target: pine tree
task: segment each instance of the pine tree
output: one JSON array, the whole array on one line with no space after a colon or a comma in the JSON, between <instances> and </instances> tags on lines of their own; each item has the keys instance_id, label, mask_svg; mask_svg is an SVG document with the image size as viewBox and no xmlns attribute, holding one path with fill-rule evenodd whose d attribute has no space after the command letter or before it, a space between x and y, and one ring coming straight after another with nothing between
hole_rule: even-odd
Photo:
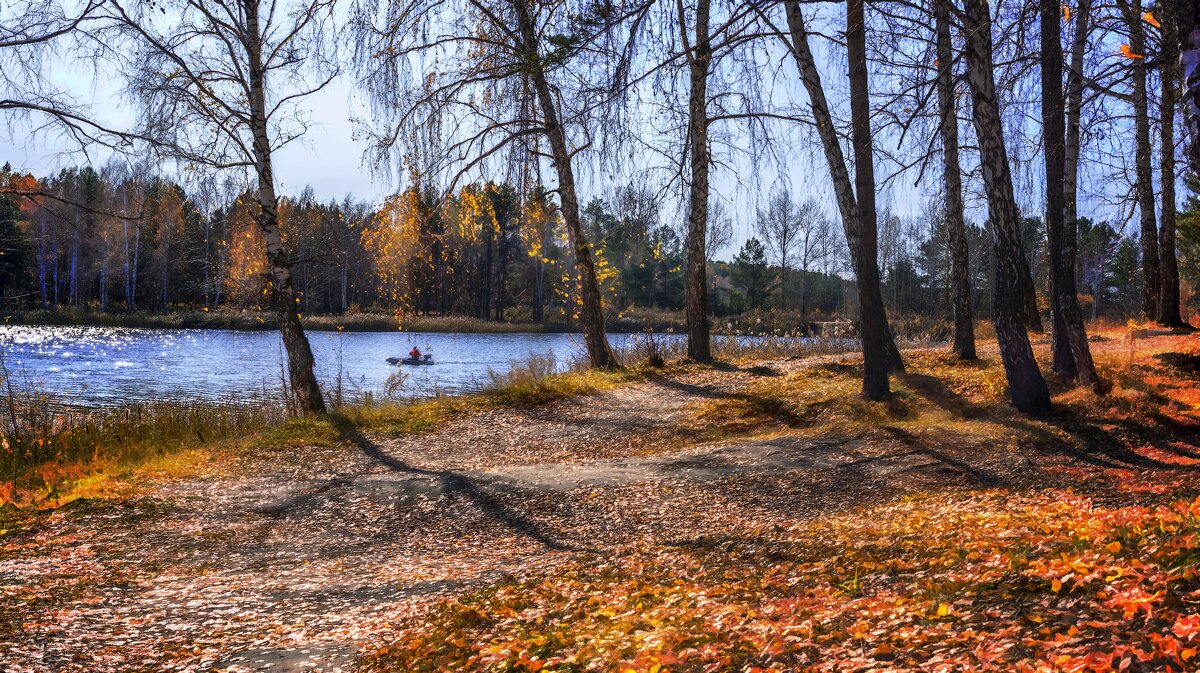
<instances>
[{"instance_id":1,"label":"pine tree","mask_svg":"<svg viewBox=\"0 0 1200 673\"><path fill-rule=\"evenodd\" d=\"M740 288L750 309L755 310L763 307L769 294L772 279L766 256L766 249L758 238L749 238L734 258L730 271L731 281Z\"/></svg>"}]
</instances>

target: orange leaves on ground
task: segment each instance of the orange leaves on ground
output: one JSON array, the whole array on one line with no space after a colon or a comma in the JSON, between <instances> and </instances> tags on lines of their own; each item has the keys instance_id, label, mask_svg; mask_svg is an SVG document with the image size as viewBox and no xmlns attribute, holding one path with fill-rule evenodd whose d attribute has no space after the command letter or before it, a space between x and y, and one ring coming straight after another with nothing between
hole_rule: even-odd
<instances>
[{"instance_id":1,"label":"orange leaves on ground","mask_svg":"<svg viewBox=\"0 0 1200 673\"><path fill-rule=\"evenodd\" d=\"M1200 614L1191 609L1200 599L1195 562L1200 556L1200 500L1182 500L1163 507L1101 507L1086 497L1062 491L1039 495L999 490L982 494L926 497L843 515L787 533L683 547L630 549L626 555L578 562L559 575L507 584L451 605L369 660L372 670L607 671L777 670L830 671L857 669L1062 671L1184 670L1200 648Z\"/></svg>"}]
</instances>

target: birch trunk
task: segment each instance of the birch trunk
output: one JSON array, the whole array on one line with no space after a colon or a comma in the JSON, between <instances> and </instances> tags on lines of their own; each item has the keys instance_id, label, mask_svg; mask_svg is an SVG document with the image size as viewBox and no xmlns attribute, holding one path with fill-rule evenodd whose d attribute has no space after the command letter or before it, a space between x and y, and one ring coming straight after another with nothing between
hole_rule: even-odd
<instances>
[{"instance_id":1,"label":"birch trunk","mask_svg":"<svg viewBox=\"0 0 1200 673\"><path fill-rule=\"evenodd\" d=\"M808 42L808 34L798 0L784 0L793 54L803 83L809 96L813 114L829 169L856 275L864 362L863 396L872 400L884 399L890 395L888 375L888 342L891 336L887 324L879 281L878 259L874 247L875 231L870 232L871 250L864 250L862 224L854 191L841 147L839 143L814 57Z\"/></svg>"},{"instance_id":2,"label":"birch trunk","mask_svg":"<svg viewBox=\"0 0 1200 673\"><path fill-rule=\"evenodd\" d=\"M1058 0L1039 0L1041 26L1041 81L1046 197L1046 219L1049 248L1053 318L1052 351L1055 371L1068 381L1076 380L1100 394L1104 390L1092 359L1078 302L1073 259L1066 254L1067 240L1065 217L1065 134L1061 34L1061 9Z\"/></svg>"},{"instance_id":3,"label":"birch trunk","mask_svg":"<svg viewBox=\"0 0 1200 673\"><path fill-rule=\"evenodd\" d=\"M580 321L591 365L596 368L611 368L619 365L606 337L600 292L590 247L583 231L572 163L572 154L567 144L564 130L558 117L557 105L547 79L538 47L538 38L535 25L524 0L519 0L515 5L524 52L534 88L541 110L545 134L551 146L552 159L559 181L559 191L563 217L574 254L581 292Z\"/></svg>"},{"instance_id":4,"label":"birch trunk","mask_svg":"<svg viewBox=\"0 0 1200 673\"><path fill-rule=\"evenodd\" d=\"M1036 287L1027 257L1022 253L1018 261L1019 265L1019 277L1025 325L1028 330L1037 333L1042 333L1044 329L1038 307Z\"/></svg>"},{"instance_id":5,"label":"birch trunk","mask_svg":"<svg viewBox=\"0 0 1200 673\"><path fill-rule=\"evenodd\" d=\"M990 11L986 0L965 0L965 18L967 70L973 101L973 120L980 146L981 164L992 227L996 264L994 311L993 321L1008 382L1010 397L1015 407L1026 414L1043 415L1052 411L1050 395L1033 353L1024 322L1025 314L1022 297L1010 289L1020 286L1024 255L1021 245L1019 215L1015 200L994 79Z\"/></svg>"},{"instance_id":6,"label":"birch trunk","mask_svg":"<svg viewBox=\"0 0 1200 673\"><path fill-rule=\"evenodd\" d=\"M706 241L708 218L710 156L708 135L707 88L712 55L709 32L710 0L698 0L696 7L694 44L687 55L690 80L689 99L689 124L688 133L690 173L686 267L686 316L688 328L688 357L698 362L712 361L708 308L707 261ZM686 18L681 1L677 4L680 29L686 43Z\"/></svg>"},{"instance_id":7,"label":"birch trunk","mask_svg":"<svg viewBox=\"0 0 1200 673\"><path fill-rule=\"evenodd\" d=\"M847 0L847 54L849 62L849 82L855 177L855 192L858 208L861 250L859 254L865 260L876 259L878 254L876 192L874 173L873 140L871 133L864 0ZM877 263L865 265L865 275L859 277L858 284L867 284L867 296L874 296L876 300L868 303L867 310L878 315L872 317L873 328L880 331L889 371L904 372L904 364L887 321L882 295L880 274Z\"/></svg>"},{"instance_id":8,"label":"birch trunk","mask_svg":"<svg viewBox=\"0 0 1200 673\"><path fill-rule=\"evenodd\" d=\"M948 229L954 326L953 353L962 360L976 360L976 355L967 237L965 226L958 139L958 123L953 80L953 53L951 37L949 0L937 0L936 11L937 84L943 160L943 182L945 215Z\"/></svg>"},{"instance_id":9,"label":"birch trunk","mask_svg":"<svg viewBox=\"0 0 1200 673\"><path fill-rule=\"evenodd\" d=\"M1200 0L1181 0L1179 29L1183 87L1185 131L1185 142L1187 146L1187 164L1192 175L1200 175Z\"/></svg>"},{"instance_id":10,"label":"birch trunk","mask_svg":"<svg viewBox=\"0 0 1200 673\"><path fill-rule=\"evenodd\" d=\"M1174 118L1177 105L1179 47L1176 34L1176 8L1173 0L1159 0L1157 11L1162 28L1162 50L1159 60L1161 85L1160 138L1161 221L1159 231L1160 276L1161 280L1158 322L1167 327L1181 327L1185 324L1180 311L1180 282L1176 252L1176 204L1175 183L1176 179Z\"/></svg>"},{"instance_id":11,"label":"birch trunk","mask_svg":"<svg viewBox=\"0 0 1200 673\"><path fill-rule=\"evenodd\" d=\"M1078 228L1078 176L1081 145L1081 116L1084 81L1083 77L1085 49L1090 28L1091 10L1091 0L1081 0L1076 9L1075 18L1075 30L1072 41L1069 70L1067 74L1065 94L1066 102L1064 152L1064 219L1065 227L1064 252L1072 268L1077 268ZM1094 296L1093 307L1099 303L1099 296Z\"/></svg>"},{"instance_id":12,"label":"birch trunk","mask_svg":"<svg viewBox=\"0 0 1200 673\"><path fill-rule=\"evenodd\" d=\"M1135 125L1135 196L1138 203L1143 274L1144 278L1143 311L1148 320L1157 320L1161 291L1161 280L1156 219L1156 208L1152 180L1152 152L1147 92L1147 58L1134 59L1131 65L1132 102ZM1136 54L1146 55L1146 41L1141 0L1133 0L1132 4L1122 1L1118 5L1124 12L1129 31L1129 48Z\"/></svg>"},{"instance_id":13,"label":"birch trunk","mask_svg":"<svg viewBox=\"0 0 1200 673\"><path fill-rule=\"evenodd\" d=\"M271 145L267 125L265 79L261 49L262 45L258 12L258 0L245 0L248 33L245 38L249 59L250 102L254 160L258 184L257 195L259 208L258 222L263 239L272 285L272 297L277 311L280 331L288 362L288 376L298 409L305 414L325 413L325 404L314 373L314 358L296 308L297 298L294 291L290 263L284 250L278 215L278 200L274 186Z\"/></svg>"}]
</instances>

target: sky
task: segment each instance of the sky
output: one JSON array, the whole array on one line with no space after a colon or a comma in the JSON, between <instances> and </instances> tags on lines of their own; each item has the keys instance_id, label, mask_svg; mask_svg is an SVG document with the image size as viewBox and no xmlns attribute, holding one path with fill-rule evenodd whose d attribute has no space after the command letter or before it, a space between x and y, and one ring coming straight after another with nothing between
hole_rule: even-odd
<instances>
[{"instance_id":1,"label":"sky","mask_svg":"<svg viewBox=\"0 0 1200 673\"><path fill-rule=\"evenodd\" d=\"M339 200L349 194L362 201L377 202L400 187L365 164L366 141L356 138L356 120L367 117L367 107L355 89L352 76L344 74L325 89L303 100L302 106L312 124L303 139L279 151L274 159L278 193L296 196L309 186L320 200ZM798 126L790 139L783 141L784 165L760 165L743 156L726 155L727 162L716 168L712 177L713 191L730 204L735 223L734 244L717 256L728 259L752 233L756 209L763 204L768 190L781 184L789 185L793 198L815 197L836 220L836 210L826 165L810 131ZM119 78L112 73L92 71L88 63L69 65L64 63L51 68L51 80L90 107L92 116L116 128L132 128L135 114L119 89ZM88 158L68 152L72 146L50 133L30 135L28 125L20 122L0 127L0 162L9 161L15 169L39 175L51 174L60 168L85 163ZM881 194L878 205L903 217L920 217L931 194L929 186L915 186L907 175ZM761 85L773 87L770 96L806 101L800 83L787 63L775 58L776 78ZM594 196L607 196L616 185L602 177L603 172L580 167L580 190L585 202ZM843 103L839 71L846 66L818 53L834 103ZM677 190L667 194L662 209L671 221L680 220L681 193ZM968 194L968 219L977 222L987 217L981 200ZM102 152L90 156L92 164L103 164L108 157ZM936 181L936 166L925 174L926 185ZM877 161L877 179L882 179L889 167ZM1040 204L1027 204L1026 210L1038 210ZM630 180L634 175L623 175L616 180ZM964 156L965 167L975 158ZM887 143L886 134L876 142Z\"/></svg>"},{"instance_id":2,"label":"sky","mask_svg":"<svg viewBox=\"0 0 1200 673\"><path fill-rule=\"evenodd\" d=\"M365 163L366 140L356 138L356 127L370 115L362 95L355 93L353 75L345 73L325 89L304 99L301 105L311 124L304 138L280 150L275 157L276 190L282 195L298 195L309 186L320 201L340 200L349 194L360 200L378 202L401 186ZM760 164L742 156L726 155L711 177L714 197L724 199L734 219L734 243L717 256L728 259L753 232L756 210L765 201L766 191L785 183L796 200L812 196L824 205L831 218L837 216L824 161L810 132L797 128L795 139L782 142L785 166ZM49 80L88 108L88 115L113 128L134 128L136 120L132 106L120 89L120 77L99 64L63 61L50 67ZM0 125L0 162L9 161L16 170L48 176L62 168L89 163L98 166L110 159L105 151L93 151L88 157L78 154L70 142L51 133L30 134L28 123L9 121L9 126ZM635 174L642 166L634 166L626 174L607 178L607 171L578 165L579 188L585 202L596 196L607 197L621 182L646 178ZM778 70L769 95L804 99L801 84L785 61L773 59ZM894 190L893 208L902 215L917 215L923 207L920 190L904 187ZM681 220L682 194L677 189L665 194L661 209L670 225ZM832 82L838 81L835 71L828 72Z\"/></svg>"},{"instance_id":3,"label":"sky","mask_svg":"<svg viewBox=\"0 0 1200 673\"><path fill-rule=\"evenodd\" d=\"M302 140L281 150L276 158L275 168L280 194L297 195L310 185L320 200L340 199L348 193L369 201L379 201L392 190L386 183L373 179L363 162L364 145L354 139L351 86L343 76L306 102L305 107L313 124ZM62 168L86 162L86 158L70 152L74 147L64 139L47 133L30 136L28 124L19 123L7 128L0 126L0 163L7 160L17 170L43 176ZM115 87L98 87L87 72L59 71L57 78L75 92L76 99L90 101L96 117L119 128L129 126L133 118L132 110ZM108 159L109 153L101 151L93 154L92 163L101 164Z\"/></svg>"},{"instance_id":4,"label":"sky","mask_svg":"<svg viewBox=\"0 0 1200 673\"><path fill-rule=\"evenodd\" d=\"M339 200L351 193L358 200L378 202L397 189L395 181L370 170L364 159L366 141L356 138L356 127L366 115L365 104L354 95L350 79L343 75L321 92L306 99L304 106L312 124L303 139L280 150L274 158L278 193L296 196L309 186L320 201ZM99 166L109 159L112 153L92 149L87 157L78 153L69 141L52 133L30 134L29 124L20 121L7 127L0 126L0 163L10 162L15 170L44 176L67 167L90 163ZM715 169L712 189L731 204L735 222L734 243L717 256L728 259L753 232L753 219L760 197L747 187L746 174L757 180L774 183L778 176L775 168L742 166ZM59 79L75 91L77 100L90 102L94 117L117 128L128 128L134 117L131 106L114 87L96 86L95 80L79 72L59 72ZM794 199L812 193L825 203L831 215L835 212L831 195L824 193L828 181L808 158L797 158L795 169L786 171ZM580 169L581 181L594 183L594 189L583 188L585 202L593 196L606 196L615 187L598 177L600 173ZM679 204L665 204L665 211L673 214Z\"/></svg>"}]
</instances>

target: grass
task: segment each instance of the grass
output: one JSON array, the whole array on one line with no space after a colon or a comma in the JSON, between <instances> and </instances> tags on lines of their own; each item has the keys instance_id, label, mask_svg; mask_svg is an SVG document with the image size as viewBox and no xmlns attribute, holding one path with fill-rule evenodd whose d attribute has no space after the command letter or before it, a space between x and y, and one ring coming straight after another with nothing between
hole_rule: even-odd
<instances>
[{"instance_id":1,"label":"grass","mask_svg":"<svg viewBox=\"0 0 1200 673\"><path fill-rule=\"evenodd\" d=\"M152 402L87 412L62 410L49 405L39 410L31 407L27 397L19 401L9 397L6 407L13 412L4 422L5 431L0 443L0 505L60 504L69 501L78 488L90 489L99 477L127 472L130 467L161 460L167 456L199 447L217 445L229 438L243 436L285 423L285 415L281 407L265 404Z\"/></svg>"},{"instance_id":2,"label":"grass","mask_svg":"<svg viewBox=\"0 0 1200 673\"><path fill-rule=\"evenodd\" d=\"M346 422L365 430L393 433L427 432L457 415L487 408L541 404L610 387L645 375L648 364L683 359L685 341L648 334L633 340L619 356L633 367L615 372L591 371L572 365L566 373L556 361L538 356L504 374L492 373L490 385L475 394L405 403L363 403L341 408L338 417L289 419L281 406L262 404L156 402L84 413L64 411L34 391L11 392L0 414L0 503L52 505L67 500L80 484L91 484L171 456L230 443L247 448L331 446L340 441ZM1032 427L1002 403L1007 387L993 352L977 363L960 363L940 350L909 351L909 374L893 378L894 399L885 404L871 404L856 398L859 382L853 358L799 369L783 377L768 377L742 395L717 398L698 407L694 421L697 436L726 437L774 429L848 435L876 432L885 425L920 434L946 430L1017 440L1013 432L1033 432ZM1102 398L1057 386L1057 404L1075 419L1087 418L1093 425L1107 419L1145 416L1190 409L1200 401L1194 379L1165 376L1161 363L1133 358L1121 333L1115 331L1093 346L1102 374L1115 384L1111 394ZM783 335L755 339L716 337L713 352L720 361L734 362L840 354L857 348L849 339L803 340ZM1040 426L1045 436L1066 437L1073 428ZM1194 370L1193 353L1181 352L1174 355Z\"/></svg>"},{"instance_id":3,"label":"grass","mask_svg":"<svg viewBox=\"0 0 1200 673\"><path fill-rule=\"evenodd\" d=\"M65 412L37 392L11 392L6 405L14 420L0 421L6 428L0 441L0 513L8 507L10 516L25 510L59 506L81 496L101 492L111 479L140 474L183 476L194 473L215 455L280 449L334 447L345 441L348 430L396 434L429 432L455 417L487 409L545 404L561 398L595 393L641 377L647 372L642 366L610 371L579 369L562 372L553 360L537 357L503 374L492 374L491 384L472 394L411 401L371 402L342 406L327 416L289 418L282 405L197 402L156 402L88 412Z\"/></svg>"}]
</instances>

